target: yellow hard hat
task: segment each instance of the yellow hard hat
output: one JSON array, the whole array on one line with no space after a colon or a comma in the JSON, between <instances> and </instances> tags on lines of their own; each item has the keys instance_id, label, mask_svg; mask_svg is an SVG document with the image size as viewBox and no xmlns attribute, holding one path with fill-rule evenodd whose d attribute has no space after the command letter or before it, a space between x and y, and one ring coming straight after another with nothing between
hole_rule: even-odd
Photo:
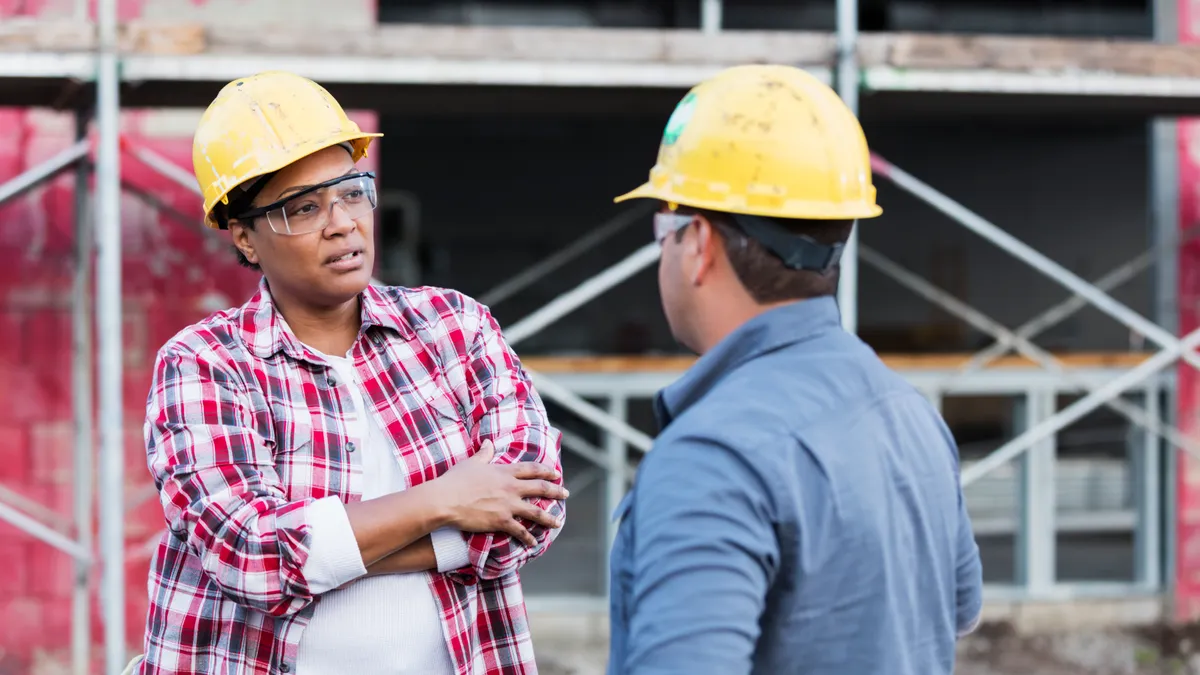
<instances>
[{"instance_id":1,"label":"yellow hard hat","mask_svg":"<svg viewBox=\"0 0 1200 675\"><path fill-rule=\"evenodd\" d=\"M230 191L249 180L275 172L308 155L334 145L349 144L355 162L365 156L371 140L383 134L365 133L347 116L338 102L322 87L311 80L288 72L269 71L238 79L224 86L203 114L193 141L193 161L195 174L204 199L205 223L212 228L221 227L213 212L218 202L227 204Z\"/></svg>"},{"instance_id":2,"label":"yellow hard hat","mask_svg":"<svg viewBox=\"0 0 1200 675\"><path fill-rule=\"evenodd\" d=\"M647 198L719 212L792 219L847 220L878 217L883 211L876 203L867 143L858 120L832 89L802 69L780 65L746 65L729 68L692 88L679 103L667 123L657 159L648 182L614 201Z\"/></svg>"}]
</instances>

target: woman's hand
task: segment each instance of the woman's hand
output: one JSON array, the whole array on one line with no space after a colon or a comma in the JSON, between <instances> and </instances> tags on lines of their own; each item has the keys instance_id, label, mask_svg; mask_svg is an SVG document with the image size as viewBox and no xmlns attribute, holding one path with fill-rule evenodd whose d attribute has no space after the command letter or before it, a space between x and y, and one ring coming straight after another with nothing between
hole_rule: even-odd
<instances>
[{"instance_id":1,"label":"woman's hand","mask_svg":"<svg viewBox=\"0 0 1200 675\"><path fill-rule=\"evenodd\" d=\"M536 540L518 518L549 528L559 528L563 524L548 512L529 502L526 498L567 499L568 490L550 481L559 479L559 473L553 468L539 463L525 462L504 465L492 464L494 449L492 441L485 441L476 454L464 460L433 481L450 525L467 532L502 532L512 535L528 546L536 546Z\"/></svg>"}]
</instances>

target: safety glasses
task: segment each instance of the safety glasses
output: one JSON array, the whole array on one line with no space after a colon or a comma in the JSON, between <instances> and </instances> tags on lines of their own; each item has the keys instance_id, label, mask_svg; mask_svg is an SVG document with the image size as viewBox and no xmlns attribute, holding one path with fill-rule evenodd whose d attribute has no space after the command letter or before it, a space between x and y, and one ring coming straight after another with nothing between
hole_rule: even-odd
<instances>
[{"instance_id":1,"label":"safety glasses","mask_svg":"<svg viewBox=\"0 0 1200 675\"><path fill-rule=\"evenodd\" d=\"M653 224L655 240L661 247L667 236L686 227L692 223L696 218L695 214L681 214L673 212L658 212L654 214Z\"/></svg>"},{"instance_id":2,"label":"safety glasses","mask_svg":"<svg viewBox=\"0 0 1200 675\"><path fill-rule=\"evenodd\" d=\"M308 187L273 203L249 210L237 216L238 220L248 220L265 217L273 232L285 235L299 235L325 229L331 223L333 208L340 206L350 220L356 220L370 214L378 204L374 172L361 172L342 176Z\"/></svg>"}]
</instances>

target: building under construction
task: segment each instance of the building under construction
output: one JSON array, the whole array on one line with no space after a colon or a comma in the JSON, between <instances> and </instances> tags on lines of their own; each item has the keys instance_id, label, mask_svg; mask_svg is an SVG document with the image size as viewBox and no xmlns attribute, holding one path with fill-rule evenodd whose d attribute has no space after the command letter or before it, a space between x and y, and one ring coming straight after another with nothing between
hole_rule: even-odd
<instances>
[{"instance_id":1,"label":"building under construction","mask_svg":"<svg viewBox=\"0 0 1200 675\"><path fill-rule=\"evenodd\" d=\"M155 351L183 326L248 298L258 276L238 266L226 234L202 229L190 140L201 110L228 80L268 69L292 70L324 84L366 129L385 133L366 162L380 177L377 279L389 284L451 286L489 304L531 373L563 437L565 473L573 496L567 527L549 552L522 572L531 613L544 616L604 616L611 514L654 436L649 399L692 362L671 339L659 305L647 206L614 205L611 198L644 181L669 112L687 88L723 67L756 61L799 65L830 82L859 113L872 149L884 216L863 225L845 260L840 300L849 326L940 406L961 447L968 504L983 553L990 619L1037 622L1046 603L1089 603L1079 621L1192 620L1200 615L1200 446L1195 420L1200 310L1200 127L1186 116L1200 114L1200 46L1200 2L1193 0L547 0L543 2L385 0L60 0L0 0L0 331L3 380L0 428L0 631L0 673L36 672L49 663L110 675L142 646L148 560L164 522L144 459L142 424Z\"/></svg>"}]
</instances>

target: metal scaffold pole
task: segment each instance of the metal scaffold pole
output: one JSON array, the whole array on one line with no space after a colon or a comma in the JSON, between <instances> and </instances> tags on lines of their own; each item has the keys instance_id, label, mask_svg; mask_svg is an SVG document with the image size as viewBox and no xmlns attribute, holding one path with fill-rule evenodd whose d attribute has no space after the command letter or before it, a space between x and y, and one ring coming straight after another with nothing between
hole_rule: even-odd
<instances>
[{"instance_id":1,"label":"metal scaffold pole","mask_svg":"<svg viewBox=\"0 0 1200 675\"><path fill-rule=\"evenodd\" d=\"M853 113L858 116L859 85L857 55L858 21L858 0L837 0L837 65L836 86L839 95ZM858 314L857 300L858 286L858 228L857 223L852 230L841 258L838 287L838 302L843 327L850 332L857 332Z\"/></svg>"},{"instance_id":2,"label":"metal scaffold pole","mask_svg":"<svg viewBox=\"0 0 1200 675\"><path fill-rule=\"evenodd\" d=\"M85 158L76 164L74 205L76 262L72 298L72 398L74 417L74 456L73 479L75 536L81 547L89 552L92 548L93 536L92 487L94 479L93 460L94 439L91 288L92 258L94 247L92 218L88 208L89 167ZM72 607L72 673L86 675L90 670L90 595L92 567L89 561L75 559ZM76 132L79 139L86 138L88 115L80 111L76 117Z\"/></svg>"},{"instance_id":3,"label":"metal scaffold pole","mask_svg":"<svg viewBox=\"0 0 1200 675\"><path fill-rule=\"evenodd\" d=\"M119 126L120 102L117 44L117 0L99 0L97 12L100 42L97 102L98 141L96 169L97 289L99 430L101 443L99 481L101 524L102 600L105 643L104 662L107 675L119 675L125 667L125 641L123 464L124 458L123 437L121 255Z\"/></svg>"}]
</instances>

